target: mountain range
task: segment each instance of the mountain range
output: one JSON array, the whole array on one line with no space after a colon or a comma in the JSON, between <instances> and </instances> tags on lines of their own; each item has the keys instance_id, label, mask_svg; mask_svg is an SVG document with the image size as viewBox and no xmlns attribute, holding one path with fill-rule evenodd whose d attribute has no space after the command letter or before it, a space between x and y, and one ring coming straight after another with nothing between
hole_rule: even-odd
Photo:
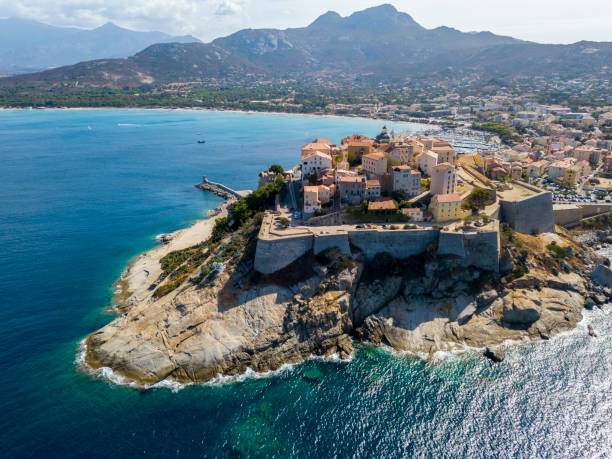
<instances>
[{"instance_id":1,"label":"mountain range","mask_svg":"<svg viewBox=\"0 0 612 459\"><path fill-rule=\"evenodd\" d=\"M200 42L196 38L189 36L172 36L159 32L137 32L119 27L111 22L92 30L57 27L26 19L9 18L0 20L0 73L9 74L38 71L100 58L126 58L153 44L159 43L178 42L185 43Z\"/></svg>"},{"instance_id":2,"label":"mountain range","mask_svg":"<svg viewBox=\"0 0 612 459\"><path fill-rule=\"evenodd\" d=\"M157 43L126 59L107 59L90 61L38 73L0 79L0 86L40 86L67 85L119 87L194 81L221 81L230 82L292 79L317 81L327 83L331 81L349 81L359 84L376 84L381 81L400 82L410 79L439 79L530 77L534 76L571 78L587 76L610 78L612 73L612 42L581 42L569 45L550 45L524 41L487 32L468 33L447 27L427 29L418 24L410 15L397 11L392 5L381 5L343 17L334 12L327 12L307 27L282 30L272 29L246 29L208 43Z\"/></svg>"}]
</instances>

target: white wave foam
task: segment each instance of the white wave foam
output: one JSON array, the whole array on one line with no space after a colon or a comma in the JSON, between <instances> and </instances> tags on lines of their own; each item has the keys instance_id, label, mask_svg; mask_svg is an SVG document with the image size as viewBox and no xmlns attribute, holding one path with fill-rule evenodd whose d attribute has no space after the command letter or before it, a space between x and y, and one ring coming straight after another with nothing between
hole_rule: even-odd
<instances>
[{"instance_id":1,"label":"white wave foam","mask_svg":"<svg viewBox=\"0 0 612 459\"><path fill-rule=\"evenodd\" d=\"M353 354L346 359L342 359L338 354L333 354L329 356L311 356L296 364L283 364L279 369L259 372L247 367L244 373L236 375L223 375L219 374L214 378L208 381L200 383L182 383L169 378L160 381L152 385L139 385L114 372L110 367L93 368L86 363L87 344L84 338L79 344L75 361L76 366L89 375L108 381L116 385L144 389L169 389L175 393L188 387L196 385L207 386L219 386L242 382L249 379L264 379L280 375L286 372L292 371L298 366L310 360L319 360L340 363L348 363L354 358Z\"/></svg>"}]
</instances>

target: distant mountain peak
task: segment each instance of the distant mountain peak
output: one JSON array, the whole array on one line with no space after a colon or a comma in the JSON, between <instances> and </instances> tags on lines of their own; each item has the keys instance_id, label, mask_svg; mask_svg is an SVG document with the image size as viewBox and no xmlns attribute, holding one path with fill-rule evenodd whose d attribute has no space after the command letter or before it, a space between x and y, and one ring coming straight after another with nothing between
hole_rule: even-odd
<instances>
[{"instance_id":1,"label":"distant mountain peak","mask_svg":"<svg viewBox=\"0 0 612 459\"><path fill-rule=\"evenodd\" d=\"M424 30L424 28L413 19L409 14L398 11L392 4L384 4L377 6L368 8L354 13L347 18L348 23L358 26L380 26L397 25L410 26L416 30Z\"/></svg>"},{"instance_id":2,"label":"distant mountain peak","mask_svg":"<svg viewBox=\"0 0 612 459\"><path fill-rule=\"evenodd\" d=\"M315 26L326 25L324 26L332 25L338 23L342 21L342 17L339 13L330 10L317 18L309 27Z\"/></svg>"},{"instance_id":3,"label":"distant mountain peak","mask_svg":"<svg viewBox=\"0 0 612 459\"><path fill-rule=\"evenodd\" d=\"M126 30L110 21L92 30L105 31L122 30Z\"/></svg>"},{"instance_id":4,"label":"distant mountain peak","mask_svg":"<svg viewBox=\"0 0 612 459\"><path fill-rule=\"evenodd\" d=\"M377 6L369 7L362 11L364 12L374 12L391 14L398 13L398 10L391 4L385 3L387 4L382 4Z\"/></svg>"}]
</instances>

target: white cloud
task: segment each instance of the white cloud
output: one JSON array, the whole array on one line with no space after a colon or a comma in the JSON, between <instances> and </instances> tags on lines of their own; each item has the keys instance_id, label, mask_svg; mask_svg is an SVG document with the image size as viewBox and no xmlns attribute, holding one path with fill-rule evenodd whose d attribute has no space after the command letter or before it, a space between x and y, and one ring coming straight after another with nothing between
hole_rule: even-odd
<instances>
[{"instance_id":1,"label":"white cloud","mask_svg":"<svg viewBox=\"0 0 612 459\"><path fill-rule=\"evenodd\" d=\"M135 30L159 30L173 34L192 34L206 41L228 34L243 28L281 28L305 26L327 10L334 10L345 16L357 10L387 2L388 0L138 0L0 0L0 17L24 17L56 25L92 28L110 21ZM582 0L579 6L568 0L515 0L511 7L489 0L429 0L425 2L410 0L391 0L399 10L407 12L423 25L429 28L445 25L464 30L485 30L535 41L568 43L584 39L589 40L612 41L612 0Z\"/></svg>"},{"instance_id":2,"label":"white cloud","mask_svg":"<svg viewBox=\"0 0 612 459\"><path fill-rule=\"evenodd\" d=\"M223 0L218 6L215 14L219 16L239 14L242 10L242 6L236 3L229 0Z\"/></svg>"}]
</instances>

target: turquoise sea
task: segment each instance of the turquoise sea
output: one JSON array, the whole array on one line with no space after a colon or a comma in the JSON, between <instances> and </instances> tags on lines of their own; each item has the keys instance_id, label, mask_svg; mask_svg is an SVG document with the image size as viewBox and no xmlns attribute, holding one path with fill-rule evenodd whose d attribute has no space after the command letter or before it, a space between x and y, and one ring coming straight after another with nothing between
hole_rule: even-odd
<instances>
[{"instance_id":1,"label":"turquoise sea","mask_svg":"<svg viewBox=\"0 0 612 459\"><path fill-rule=\"evenodd\" d=\"M504 363L493 365L476 352L444 356L432 363L376 348L360 346L352 362L314 360L267 375L248 375L235 381L175 389L161 388L139 391L80 372L75 364L80 340L113 319L103 311L112 298L111 286L132 257L155 245L154 236L189 225L219 203L218 199L192 187L204 175L239 189L256 187L256 173L275 161L287 167L296 163L300 146L320 135L337 141L349 133L377 134L383 125L380 121L276 115L174 111L85 110L81 111L0 111L0 455L7 457L465 457L612 457L612 309L589 311L577 330L546 342L512 346ZM586 324L594 327L599 338L587 337Z\"/></svg>"}]
</instances>

